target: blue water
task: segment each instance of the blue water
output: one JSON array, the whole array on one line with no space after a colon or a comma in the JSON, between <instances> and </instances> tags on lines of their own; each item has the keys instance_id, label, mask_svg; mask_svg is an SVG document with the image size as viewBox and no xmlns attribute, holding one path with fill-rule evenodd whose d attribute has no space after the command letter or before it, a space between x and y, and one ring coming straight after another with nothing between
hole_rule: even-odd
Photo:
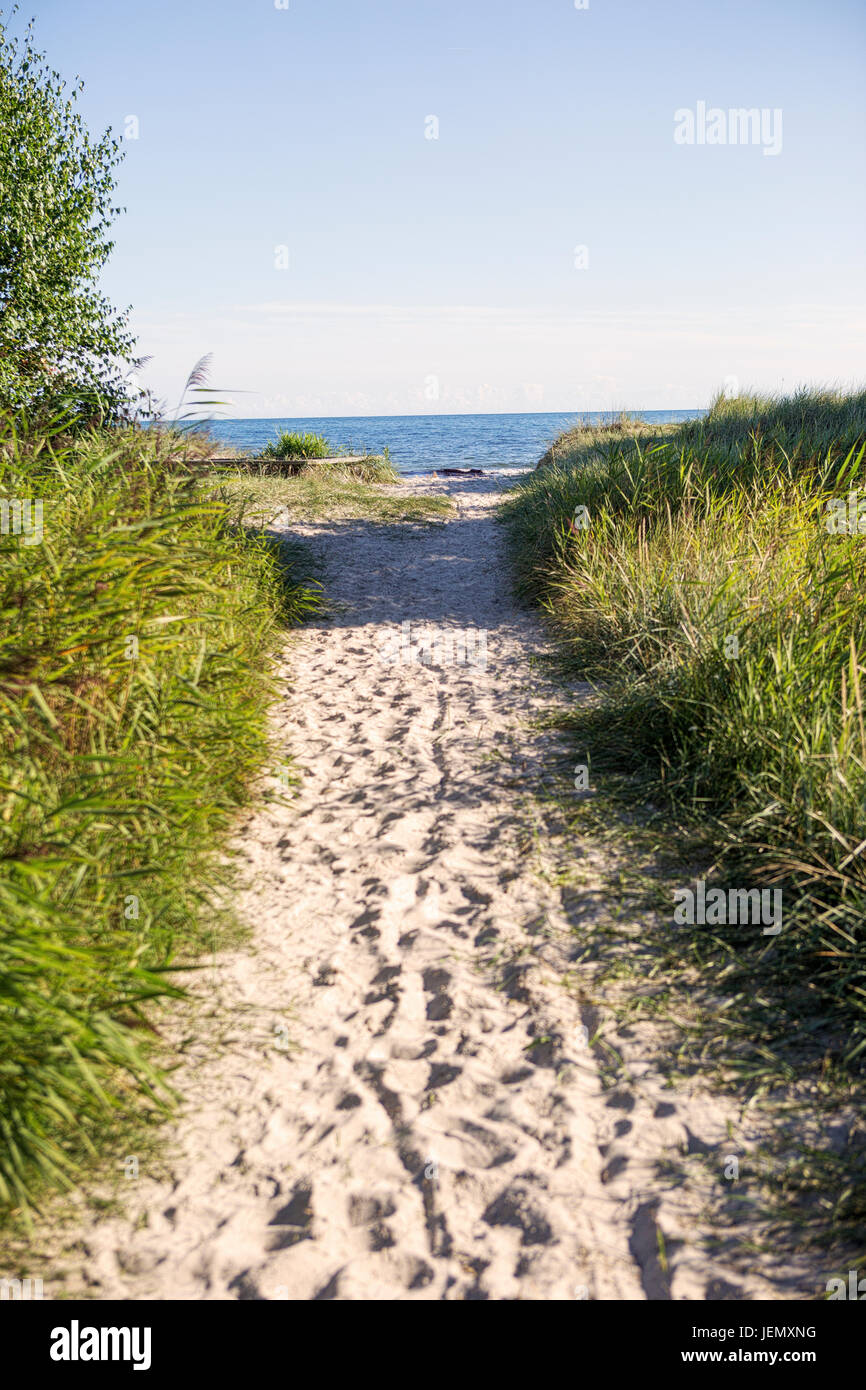
<instances>
[{"instance_id":1,"label":"blue water","mask_svg":"<svg viewBox=\"0 0 866 1390\"><path fill-rule=\"evenodd\" d=\"M222 446L235 446L243 450L259 450L281 430L307 431L322 435L334 446L345 446L354 453L380 454L387 445L394 465L403 474L427 473L443 467L477 467L494 472L532 468L556 436L579 421L599 422L612 418L605 412L537 413L402 416L216 420L210 423L210 431ZM703 416L703 410L636 411L639 418L655 423L675 423Z\"/></svg>"}]
</instances>

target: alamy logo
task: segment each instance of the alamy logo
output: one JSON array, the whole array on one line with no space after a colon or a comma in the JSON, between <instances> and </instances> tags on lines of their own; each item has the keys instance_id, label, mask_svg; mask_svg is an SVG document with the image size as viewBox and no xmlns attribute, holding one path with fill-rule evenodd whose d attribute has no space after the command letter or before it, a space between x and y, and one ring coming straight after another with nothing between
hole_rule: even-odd
<instances>
[{"instance_id":1,"label":"alamy logo","mask_svg":"<svg viewBox=\"0 0 866 1390\"><path fill-rule=\"evenodd\" d=\"M675 890L674 922L683 925L763 924L763 935L776 935L782 930L782 890L731 889L726 892L718 887L707 890L705 880L698 880L695 891L689 888Z\"/></svg>"},{"instance_id":2,"label":"alamy logo","mask_svg":"<svg viewBox=\"0 0 866 1390\"><path fill-rule=\"evenodd\" d=\"M35 499L0 498L0 535L21 535L25 546L39 545L43 538L43 499Z\"/></svg>"},{"instance_id":3,"label":"alamy logo","mask_svg":"<svg viewBox=\"0 0 866 1390\"><path fill-rule=\"evenodd\" d=\"M826 1290L829 1295L829 1301L841 1300L846 1301L866 1301L866 1278L859 1278L859 1271L849 1269L847 1288L844 1280L840 1277L829 1279L826 1284Z\"/></svg>"},{"instance_id":4,"label":"alamy logo","mask_svg":"<svg viewBox=\"0 0 866 1390\"><path fill-rule=\"evenodd\" d=\"M674 112L674 142L681 145L762 145L764 156L776 156L782 151L782 110L765 108L708 108L705 101L698 101L695 110L680 108Z\"/></svg>"},{"instance_id":5,"label":"alamy logo","mask_svg":"<svg viewBox=\"0 0 866 1390\"><path fill-rule=\"evenodd\" d=\"M41 1301L43 1297L43 1281L41 1277L33 1278L27 1277L22 1280L18 1278L0 1278L0 1301Z\"/></svg>"},{"instance_id":6,"label":"alamy logo","mask_svg":"<svg viewBox=\"0 0 866 1390\"><path fill-rule=\"evenodd\" d=\"M410 622L404 621L399 632L381 633L377 639L380 650L380 659L386 664L422 664L430 666L466 665L487 669L487 630L429 629L413 639Z\"/></svg>"},{"instance_id":7,"label":"alamy logo","mask_svg":"<svg viewBox=\"0 0 866 1390\"><path fill-rule=\"evenodd\" d=\"M134 1371L149 1369L151 1364L151 1327L80 1327L78 1320L73 1318L69 1327L54 1327L51 1333L50 1358L57 1361L132 1361Z\"/></svg>"},{"instance_id":8,"label":"alamy logo","mask_svg":"<svg viewBox=\"0 0 866 1390\"><path fill-rule=\"evenodd\" d=\"M849 535L866 534L866 494L862 494L855 490L851 490L846 498L828 499L825 517L825 529L830 534L845 534Z\"/></svg>"}]
</instances>

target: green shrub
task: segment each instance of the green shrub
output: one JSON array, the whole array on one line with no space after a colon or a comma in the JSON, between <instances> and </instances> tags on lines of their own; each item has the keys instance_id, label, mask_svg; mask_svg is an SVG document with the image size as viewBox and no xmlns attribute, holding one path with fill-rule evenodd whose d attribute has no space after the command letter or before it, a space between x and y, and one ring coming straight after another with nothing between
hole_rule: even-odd
<instances>
[{"instance_id":1,"label":"green shrub","mask_svg":"<svg viewBox=\"0 0 866 1390\"><path fill-rule=\"evenodd\" d=\"M268 459L319 459L332 457L333 452L327 440L322 436L311 433L303 433L288 431L280 432L275 441L269 443L262 451L261 457Z\"/></svg>"},{"instance_id":2,"label":"green shrub","mask_svg":"<svg viewBox=\"0 0 866 1390\"><path fill-rule=\"evenodd\" d=\"M0 551L0 909L5 923L0 943L0 1201L26 1204L38 1178L61 1183L69 1167L70 1144L80 1144L100 1115L166 1096L146 1047L145 1005L178 991L168 972L192 962L218 921L213 896L222 872L219 845L269 753L266 716L272 694L266 660L285 624L298 621L317 600L297 575L298 556L244 528L238 507L201 491L202 464L186 460L177 436L130 429L73 441L0 436L0 497L42 501L41 538L20 530L21 513L8 504Z\"/></svg>"},{"instance_id":3,"label":"green shrub","mask_svg":"<svg viewBox=\"0 0 866 1390\"><path fill-rule=\"evenodd\" d=\"M32 410L62 401L69 411L98 418L123 411L132 393L123 376L123 364L134 348L124 316L116 312L99 291L98 276L112 248L110 226L118 209L113 207L114 171L121 158L119 142L108 133L95 142L84 129L77 106L80 84L67 97L62 79L33 47L29 27L21 40L11 39L0 13L0 339L0 399L5 409Z\"/></svg>"}]
</instances>

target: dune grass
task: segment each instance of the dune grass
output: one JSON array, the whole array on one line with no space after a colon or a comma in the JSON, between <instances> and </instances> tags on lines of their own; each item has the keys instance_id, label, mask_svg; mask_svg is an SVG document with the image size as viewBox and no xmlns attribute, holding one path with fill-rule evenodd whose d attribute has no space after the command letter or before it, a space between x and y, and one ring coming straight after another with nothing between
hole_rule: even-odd
<instances>
[{"instance_id":1,"label":"dune grass","mask_svg":"<svg viewBox=\"0 0 866 1390\"><path fill-rule=\"evenodd\" d=\"M346 446L333 447L323 436L310 433L283 431L256 456L250 458L248 469L253 476L296 476L309 473L351 477L361 482L398 484L401 478L391 461L388 449L381 454L375 455L360 451L354 452Z\"/></svg>"},{"instance_id":2,"label":"dune grass","mask_svg":"<svg viewBox=\"0 0 866 1390\"><path fill-rule=\"evenodd\" d=\"M711 1051L729 1056L736 1037L737 1063L766 1078L804 1074L814 1067L848 1080L860 1075L866 1062L866 714L863 697L866 621L863 581L866 541L856 519L858 494L866 500L866 392L803 391L786 398L754 396L717 400L705 420L612 438L572 436L558 461L518 486L504 506L522 588L542 603L563 640L572 673L598 684L601 699L573 711L573 732L600 775L625 775L631 798L661 804L708 827L729 884L783 886L783 930L771 938L746 925L668 934L665 941L668 965L676 955L693 981L710 978L720 993ZM855 526L841 532L836 519L842 508Z\"/></svg>"},{"instance_id":3,"label":"dune grass","mask_svg":"<svg viewBox=\"0 0 866 1390\"><path fill-rule=\"evenodd\" d=\"M330 457L333 452L329 443L323 436L308 432L284 431L278 433L275 440L268 443L262 451L262 458L271 459L321 459Z\"/></svg>"},{"instance_id":4,"label":"dune grass","mask_svg":"<svg viewBox=\"0 0 866 1390\"><path fill-rule=\"evenodd\" d=\"M565 431L554 440L539 461L539 465L569 468L582 464L615 443L625 443L635 440L662 442L676 431L679 425L651 423L621 412L605 422L588 419L578 419L574 426Z\"/></svg>"},{"instance_id":5,"label":"dune grass","mask_svg":"<svg viewBox=\"0 0 866 1390\"><path fill-rule=\"evenodd\" d=\"M352 479L357 482L397 485L403 480L387 456L369 456L314 458L309 459L261 455L240 463L221 463L218 457L211 461L215 473L234 478L241 476L249 478L314 478L338 483L342 480Z\"/></svg>"},{"instance_id":6,"label":"dune grass","mask_svg":"<svg viewBox=\"0 0 866 1390\"><path fill-rule=\"evenodd\" d=\"M150 1049L149 1005L178 993L178 969L189 966L222 926L213 898L224 875L220 844L269 754L266 718L271 695L267 657L285 626L298 621L318 602L298 553L245 528L238 500L200 491L202 467L170 433L137 430L19 438L7 425L0 436L0 498L42 500L42 537L14 533L14 509L0 541L0 739L3 755L0 777L0 903L5 925L0 941L0 1205L21 1208L45 1187L69 1184L75 1151L96 1145L101 1126L132 1110L166 1103L169 1093Z\"/></svg>"},{"instance_id":7,"label":"dune grass","mask_svg":"<svg viewBox=\"0 0 866 1390\"><path fill-rule=\"evenodd\" d=\"M235 469L220 475L220 484L227 494L246 501L251 516L255 516L260 524L267 525L278 516L295 520L328 519L365 519L386 523L442 521L453 512L453 504L447 495L401 493L400 487L379 487L371 484L392 482L391 478L360 478L346 468L336 466L323 468L316 466L291 477L256 473Z\"/></svg>"}]
</instances>

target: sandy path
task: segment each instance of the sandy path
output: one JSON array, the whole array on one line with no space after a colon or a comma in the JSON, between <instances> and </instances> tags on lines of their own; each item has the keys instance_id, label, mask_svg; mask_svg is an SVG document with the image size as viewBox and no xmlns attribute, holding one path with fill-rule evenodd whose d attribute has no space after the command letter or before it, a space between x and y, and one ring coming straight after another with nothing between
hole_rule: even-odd
<instances>
[{"instance_id":1,"label":"sandy path","mask_svg":"<svg viewBox=\"0 0 866 1390\"><path fill-rule=\"evenodd\" d=\"M533 671L531 657L545 646L536 619L511 599L502 537L493 517L499 486L487 480L413 483L454 495L459 514L442 527L336 522L297 527L323 559L333 615L290 640L284 672L289 689L275 716L302 774L299 797L292 807L271 803L251 817L239 836L252 882L242 908L254 931L253 949L223 957L211 980L214 1019L229 1019L231 1038L203 1051L181 1082L189 1101L168 1180L139 1176L126 1216L104 1220L86 1235L81 1276L95 1296L145 1298L535 1298L550 1299L671 1297L668 1287L653 1288L657 1238L648 1193L660 1136L623 1115L635 1102L603 1094L576 1003L560 983L571 948L556 896L531 869L532 786L556 747L524 724L530 711L557 698ZM487 665L386 663L381 638L408 620L413 641L431 628L486 630ZM674 1297L705 1297L703 1284L684 1282ZM631 1131L627 1160L617 1160L616 1138ZM616 1179L627 1161L628 1184Z\"/></svg>"}]
</instances>

